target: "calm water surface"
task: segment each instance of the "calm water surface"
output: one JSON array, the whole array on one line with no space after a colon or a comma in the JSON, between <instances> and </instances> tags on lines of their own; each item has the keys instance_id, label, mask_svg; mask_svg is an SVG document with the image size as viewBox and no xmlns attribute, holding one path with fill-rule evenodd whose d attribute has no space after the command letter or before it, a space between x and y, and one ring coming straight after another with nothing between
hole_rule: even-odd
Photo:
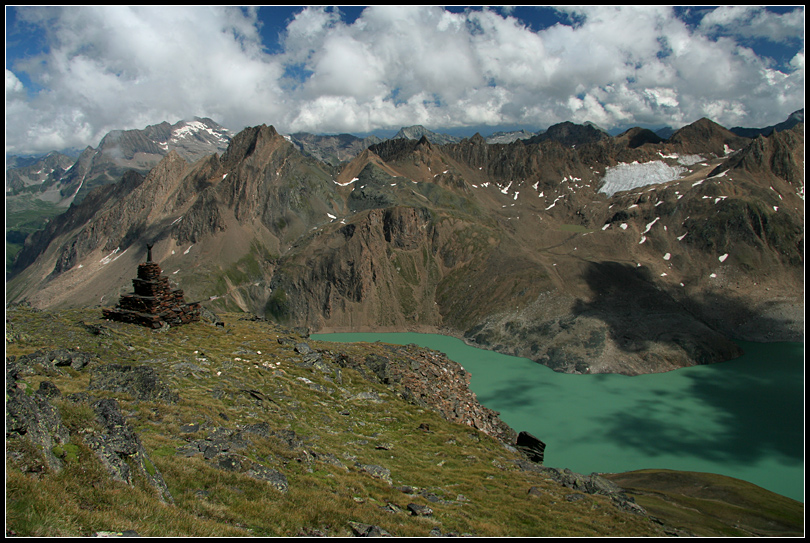
<instances>
[{"instance_id":1,"label":"calm water surface","mask_svg":"<svg viewBox=\"0 0 810 543\"><path fill-rule=\"evenodd\" d=\"M531 361L474 348L455 338L430 334L401 333L347 334L313 334L313 339L344 342L375 341L397 344L415 344L444 352L471 373L471 387L481 403L501 413L501 419L515 429L528 431L546 442L545 466L566 467L578 472L618 472L649 468L660 468L717 473L741 479L797 500L804 502L804 382L803 343L739 343L746 354L739 359L719 364L691 367L665 373L630 377L610 374L592 375L561 374Z\"/></svg>"}]
</instances>

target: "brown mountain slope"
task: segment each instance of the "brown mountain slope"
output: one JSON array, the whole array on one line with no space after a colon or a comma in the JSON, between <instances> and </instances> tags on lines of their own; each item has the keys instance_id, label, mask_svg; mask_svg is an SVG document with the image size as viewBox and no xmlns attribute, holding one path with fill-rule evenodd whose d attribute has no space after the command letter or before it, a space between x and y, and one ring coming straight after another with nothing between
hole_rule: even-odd
<instances>
[{"instance_id":1,"label":"brown mountain slope","mask_svg":"<svg viewBox=\"0 0 810 543\"><path fill-rule=\"evenodd\" d=\"M480 136L442 147L426 141L392 140L371 147L339 170L304 156L270 126L252 127L237 135L221 158L215 155L191 165L169 156L138 187L87 218L38 238L37 259L8 284L9 298L41 306L112 303L128 283L148 241L155 244L155 257L192 300L205 300L213 307L252 311L314 330L409 329L449 333L496 350L526 356L560 371L643 373L732 359L740 350L729 339L800 339L803 327L803 131L794 130L778 139L748 142L749 147L727 158L724 146L744 141L708 120L700 120L666 142L646 141L633 148L628 138L604 138L572 148L555 141L488 146ZM605 172L621 165L637 177L650 165L682 173L608 196L599 191ZM702 162L684 161L680 156L697 153Z\"/></svg>"},{"instance_id":2,"label":"brown mountain slope","mask_svg":"<svg viewBox=\"0 0 810 543\"><path fill-rule=\"evenodd\" d=\"M701 119L678 130L666 141L679 147L683 153L711 153L717 156L722 156L728 152L727 147L735 151L747 146L751 141L747 138L739 136L706 118Z\"/></svg>"}]
</instances>

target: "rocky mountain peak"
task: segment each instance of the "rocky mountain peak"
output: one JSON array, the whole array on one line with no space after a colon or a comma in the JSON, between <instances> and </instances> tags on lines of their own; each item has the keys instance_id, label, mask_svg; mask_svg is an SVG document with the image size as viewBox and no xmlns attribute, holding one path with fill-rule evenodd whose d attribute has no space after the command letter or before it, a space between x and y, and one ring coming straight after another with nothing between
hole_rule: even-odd
<instances>
[{"instance_id":1,"label":"rocky mountain peak","mask_svg":"<svg viewBox=\"0 0 810 543\"><path fill-rule=\"evenodd\" d=\"M418 140L425 136L433 144L441 145L449 143L455 143L461 140L461 138L444 134L434 132L420 125L415 125L408 127L404 127L391 139L403 139Z\"/></svg>"},{"instance_id":2,"label":"rocky mountain peak","mask_svg":"<svg viewBox=\"0 0 810 543\"><path fill-rule=\"evenodd\" d=\"M750 144L750 139L737 135L711 120L704 117L677 130L666 142L680 145L683 152L696 153L709 152L717 156L722 156L733 150L738 150Z\"/></svg>"},{"instance_id":3,"label":"rocky mountain peak","mask_svg":"<svg viewBox=\"0 0 810 543\"><path fill-rule=\"evenodd\" d=\"M480 133L476 132L469 140L471 144L478 145L486 144L487 142Z\"/></svg>"},{"instance_id":4,"label":"rocky mountain peak","mask_svg":"<svg viewBox=\"0 0 810 543\"><path fill-rule=\"evenodd\" d=\"M792 184L797 192L803 191L804 181L804 171L803 167L804 157L803 151L804 143L804 124L800 123L785 131L773 132L768 138L760 135L746 148L726 164L726 169L743 169L750 173L757 174L768 172Z\"/></svg>"},{"instance_id":5,"label":"rocky mountain peak","mask_svg":"<svg viewBox=\"0 0 810 543\"><path fill-rule=\"evenodd\" d=\"M523 141L528 144L533 143L539 143L545 141L555 141L566 146L575 146L587 143L593 143L610 137L608 134L590 124L580 125L567 121L550 126L547 131Z\"/></svg>"},{"instance_id":6,"label":"rocky mountain peak","mask_svg":"<svg viewBox=\"0 0 810 543\"><path fill-rule=\"evenodd\" d=\"M535 134L522 129L521 130L508 132L499 131L492 134L485 139L486 143L497 144L508 144L518 140L525 140L534 136Z\"/></svg>"},{"instance_id":7,"label":"rocky mountain peak","mask_svg":"<svg viewBox=\"0 0 810 543\"><path fill-rule=\"evenodd\" d=\"M237 134L231 141L221 160L224 167L229 169L239 162L243 161L250 156L257 150L268 144L280 145L288 143L286 139L278 133L274 127L263 124L262 125L246 128Z\"/></svg>"},{"instance_id":8,"label":"rocky mountain peak","mask_svg":"<svg viewBox=\"0 0 810 543\"><path fill-rule=\"evenodd\" d=\"M767 136L775 132L787 130L800 123L804 123L804 110L803 108L790 114L788 118L784 121L775 125L770 126L763 128L750 128L736 127L729 129L734 133L740 136L755 138L760 135Z\"/></svg>"},{"instance_id":9,"label":"rocky mountain peak","mask_svg":"<svg viewBox=\"0 0 810 543\"><path fill-rule=\"evenodd\" d=\"M626 143L627 146L634 149L639 147L647 143L658 144L664 140L651 130L638 127L634 127L615 137L618 142Z\"/></svg>"}]
</instances>

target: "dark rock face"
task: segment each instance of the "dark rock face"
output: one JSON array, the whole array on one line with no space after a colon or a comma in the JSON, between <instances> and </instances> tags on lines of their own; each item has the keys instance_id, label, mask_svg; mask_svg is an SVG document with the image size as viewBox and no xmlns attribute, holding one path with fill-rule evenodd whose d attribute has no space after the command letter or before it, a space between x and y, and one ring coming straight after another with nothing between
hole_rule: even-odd
<instances>
[{"instance_id":1,"label":"dark rock face","mask_svg":"<svg viewBox=\"0 0 810 543\"><path fill-rule=\"evenodd\" d=\"M543 133L526 140L524 143L528 144L537 143L545 141L555 141L565 146L580 145L588 143L593 143L610 137L608 134L590 125L579 125L569 122L564 122L549 127L547 131Z\"/></svg>"}]
</instances>

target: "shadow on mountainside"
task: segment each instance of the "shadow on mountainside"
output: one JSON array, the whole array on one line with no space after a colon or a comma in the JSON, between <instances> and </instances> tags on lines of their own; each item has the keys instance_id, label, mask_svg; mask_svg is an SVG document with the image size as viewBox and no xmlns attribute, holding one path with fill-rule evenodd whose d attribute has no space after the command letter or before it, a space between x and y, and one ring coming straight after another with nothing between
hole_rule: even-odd
<instances>
[{"instance_id":1,"label":"shadow on mountainside","mask_svg":"<svg viewBox=\"0 0 810 543\"><path fill-rule=\"evenodd\" d=\"M755 361L736 364L734 373L724 364L707 365L704 371L687 374L692 381L687 391L693 401L711 406L721 431L694 432L684 433L682 429L668 426L664 419L657 419L656 405L636 405L618 420L614 417L604 419L606 436L622 444L643 450L651 455L664 452L745 463L776 452L791 461L801 461L803 457L803 382L800 369L789 370L785 364L801 364L801 358L796 361L773 360L772 345L748 343L745 348ZM726 342L737 347L726 336L736 323L745 322L755 316L754 312L739 301L716 293L706 299L678 302L657 286L648 270L614 262L601 262L590 265L585 277L594 295L591 302L579 301L574 313L599 318L605 322L616 345L627 352L639 352L659 346L680 347L702 365L737 357L724 355ZM760 317L761 326L772 330L777 334L787 334L788 321ZM698 315L728 315L723 330L719 331L705 323ZM785 378L785 371L795 371L796 379ZM660 389L661 405L669 391Z\"/></svg>"},{"instance_id":2,"label":"shadow on mountainside","mask_svg":"<svg viewBox=\"0 0 810 543\"><path fill-rule=\"evenodd\" d=\"M738 357L741 353L730 340L747 340L741 327L756 322L757 330L767 330L775 338L794 338L795 323L761 315L737 297L725 296L717 290L701 297L677 300L655 283L655 279L649 269L616 262L597 262L589 264L583 276L592 292L592 301L578 300L572 311L575 316L589 316L603 321L608 327L608 334L618 347L625 352L639 352L651 350L657 345L681 349L693 360L699 364L719 362Z\"/></svg>"}]
</instances>

